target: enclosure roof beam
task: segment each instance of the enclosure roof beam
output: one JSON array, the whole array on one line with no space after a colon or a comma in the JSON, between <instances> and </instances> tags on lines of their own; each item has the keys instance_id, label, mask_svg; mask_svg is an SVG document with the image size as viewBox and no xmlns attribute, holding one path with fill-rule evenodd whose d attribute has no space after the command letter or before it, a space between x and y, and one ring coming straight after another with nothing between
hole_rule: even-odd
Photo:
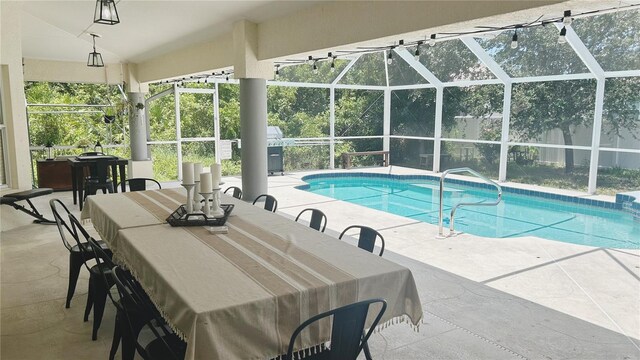
<instances>
[{"instance_id":1,"label":"enclosure roof beam","mask_svg":"<svg viewBox=\"0 0 640 360\"><path fill-rule=\"evenodd\" d=\"M627 77L640 77L640 70L625 70L623 71L605 71L604 73L606 78Z\"/></svg>"},{"instance_id":2,"label":"enclosure roof beam","mask_svg":"<svg viewBox=\"0 0 640 360\"><path fill-rule=\"evenodd\" d=\"M511 83L511 78L493 58L471 37L463 37L459 40L461 40L487 68L504 84Z\"/></svg>"},{"instance_id":3,"label":"enclosure roof beam","mask_svg":"<svg viewBox=\"0 0 640 360\"><path fill-rule=\"evenodd\" d=\"M332 85L336 85L356 63L360 57L360 55L358 55L352 59L339 74L334 80L331 84Z\"/></svg>"},{"instance_id":4,"label":"enclosure roof beam","mask_svg":"<svg viewBox=\"0 0 640 360\"><path fill-rule=\"evenodd\" d=\"M401 49L394 49L395 52L406 62L417 72L425 79L438 88L442 86L443 83L429 70L419 61L415 59L413 55L406 50L406 47Z\"/></svg>"},{"instance_id":5,"label":"enclosure roof beam","mask_svg":"<svg viewBox=\"0 0 640 360\"><path fill-rule=\"evenodd\" d=\"M170 94L174 93L174 87L172 87L170 88L152 96L147 99L146 102L150 102L153 101L158 98L163 97Z\"/></svg>"},{"instance_id":6,"label":"enclosure roof beam","mask_svg":"<svg viewBox=\"0 0 640 360\"><path fill-rule=\"evenodd\" d=\"M577 74L563 74L551 75L539 76L523 77L511 78L511 83L527 83L540 82L563 81L578 80L595 79L598 77L592 73L579 73Z\"/></svg>"},{"instance_id":7,"label":"enclosure roof beam","mask_svg":"<svg viewBox=\"0 0 640 360\"><path fill-rule=\"evenodd\" d=\"M566 34L565 38L567 42L582 61L589 70L589 71L595 75L597 79L604 80L605 76L605 72L595 58L587 48L579 37L571 27L566 27L562 23L553 23L559 29L565 27L566 29Z\"/></svg>"},{"instance_id":8,"label":"enclosure roof beam","mask_svg":"<svg viewBox=\"0 0 640 360\"><path fill-rule=\"evenodd\" d=\"M389 65L386 60L388 55L388 51L393 51L391 50L385 50L383 53L384 64L385 74L386 85L387 89L390 85L389 72Z\"/></svg>"}]
</instances>

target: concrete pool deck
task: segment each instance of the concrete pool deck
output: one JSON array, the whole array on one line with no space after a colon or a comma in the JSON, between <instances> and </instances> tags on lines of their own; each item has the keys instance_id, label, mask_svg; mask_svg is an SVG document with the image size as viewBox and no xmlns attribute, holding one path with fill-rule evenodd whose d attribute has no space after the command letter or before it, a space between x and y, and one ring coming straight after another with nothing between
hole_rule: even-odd
<instances>
[{"instance_id":1,"label":"concrete pool deck","mask_svg":"<svg viewBox=\"0 0 640 360\"><path fill-rule=\"evenodd\" d=\"M357 223L371 226L381 231L387 244L384 257L412 269L426 315L418 333L404 324L395 325L373 335L370 345L374 359L640 359L640 251L601 249L533 238L505 239L486 239L464 234L451 239L437 240L435 226L294 189L308 172L269 177L269 192L279 200L278 214L292 218L304 207L317 207L328 215L327 233L335 237L345 226ZM98 341L91 341L91 322L82 323L88 276L83 270L71 309L64 309L68 255L60 241L56 227L30 224L31 218L4 205L1 209L2 232L0 237L1 291L0 359L100 359L108 357L115 313L112 306L107 306ZM62 192L35 199L36 206L49 216L48 199L56 197L71 205L71 192ZM416 170L395 167L351 170L373 172L416 173ZM224 186L241 185L240 178L226 177ZM70 206L75 214L79 214L76 206Z\"/></svg>"},{"instance_id":2,"label":"concrete pool deck","mask_svg":"<svg viewBox=\"0 0 640 360\"><path fill-rule=\"evenodd\" d=\"M386 250L435 267L589 322L632 338L636 346L640 345L640 250L598 248L543 239L532 236L506 239L484 238L464 233L449 239L436 239L438 228L433 225L296 189L295 186L305 184L303 176L328 171L312 171L269 177L269 192L279 200L278 212L294 218L305 207L314 207L324 211L328 218L327 229L338 233L350 224L361 224L370 226L381 232L386 241ZM513 183L503 183L502 185L590 198L614 202L614 197L598 195L591 196L576 191L552 189ZM334 170L338 172L363 172L397 174L434 174L428 171L392 166L393 167L343 170ZM228 185L241 185L239 178L227 178Z\"/></svg>"}]
</instances>

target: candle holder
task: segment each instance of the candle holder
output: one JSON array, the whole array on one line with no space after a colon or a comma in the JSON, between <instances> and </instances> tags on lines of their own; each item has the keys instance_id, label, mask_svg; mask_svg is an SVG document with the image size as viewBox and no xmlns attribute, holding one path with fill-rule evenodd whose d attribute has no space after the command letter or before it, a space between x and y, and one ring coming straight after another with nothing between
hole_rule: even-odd
<instances>
[{"instance_id":1,"label":"candle holder","mask_svg":"<svg viewBox=\"0 0 640 360\"><path fill-rule=\"evenodd\" d=\"M211 208L209 204L209 199L213 194L213 192L200 192L202 193L198 193L204 198L204 203L202 206L202 210L204 214L207 218L210 217L211 213Z\"/></svg>"},{"instance_id":2,"label":"candle holder","mask_svg":"<svg viewBox=\"0 0 640 360\"><path fill-rule=\"evenodd\" d=\"M201 187L200 182L199 180L194 180L195 184L193 195L193 204L194 202L196 209L198 203L199 205L202 199L201 196L201 191L202 191Z\"/></svg>"},{"instance_id":3,"label":"candle holder","mask_svg":"<svg viewBox=\"0 0 640 360\"><path fill-rule=\"evenodd\" d=\"M220 201L219 196L221 188L215 188L214 187L212 195L213 194L211 211L211 215L214 217L220 217L224 215L224 211L220 208Z\"/></svg>"},{"instance_id":4,"label":"candle holder","mask_svg":"<svg viewBox=\"0 0 640 360\"><path fill-rule=\"evenodd\" d=\"M187 214L189 214L193 213L193 199L192 192L195 186L195 184L184 184L183 182L182 186L186 189L187 193L186 201L187 200L186 206Z\"/></svg>"}]
</instances>

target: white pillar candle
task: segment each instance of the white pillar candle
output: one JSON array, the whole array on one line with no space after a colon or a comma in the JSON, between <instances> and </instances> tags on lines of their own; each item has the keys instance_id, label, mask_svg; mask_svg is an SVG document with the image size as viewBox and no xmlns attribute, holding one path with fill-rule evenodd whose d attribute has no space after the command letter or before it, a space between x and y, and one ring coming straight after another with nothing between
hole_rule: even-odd
<instances>
[{"instance_id":1,"label":"white pillar candle","mask_svg":"<svg viewBox=\"0 0 640 360\"><path fill-rule=\"evenodd\" d=\"M182 172L183 184L194 184L194 164L191 162L183 162L182 165Z\"/></svg>"},{"instance_id":2,"label":"white pillar candle","mask_svg":"<svg viewBox=\"0 0 640 360\"><path fill-rule=\"evenodd\" d=\"M212 178L211 173L205 172L207 173L201 173L200 176L200 184L201 192L204 193L208 193L212 192Z\"/></svg>"},{"instance_id":3,"label":"white pillar candle","mask_svg":"<svg viewBox=\"0 0 640 360\"><path fill-rule=\"evenodd\" d=\"M199 180L199 176L202 172L203 168L202 163L194 163L194 180Z\"/></svg>"},{"instance_id":4,"label":"white pillar candle","mask_svg":"<svg viewBox=\"0 0 640 360\"><path fill-rule=\"evenodd\" d=\"M211 172L214 188L219 188L219 185L221 181L221 164L217 163L215 163L211 165Z\"/></svg>"}]
</instances>

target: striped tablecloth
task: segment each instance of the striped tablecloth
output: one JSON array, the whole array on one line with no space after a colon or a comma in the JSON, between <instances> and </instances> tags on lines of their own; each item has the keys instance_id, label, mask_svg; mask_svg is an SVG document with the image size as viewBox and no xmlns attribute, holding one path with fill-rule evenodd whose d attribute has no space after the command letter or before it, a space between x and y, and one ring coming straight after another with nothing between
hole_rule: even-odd
<instances>
[{"instance_id":1,"label":"striped tablecloth","mask_svg":"<svg viewBox=\"0 0 640 360\"><path fill-rule=\"evenodd\" d=\"M175 188L171 189L155 190L109 194L98 194L88 197L81 213L81 220L90 219L103 240L108 242L114 254L117 250L117 236L119 230L135 227L165 224L167 216L178 207L176 201L185 201L186 191L182 188Z\"/></svg>"},{"instance_id":2,"label":"striped tablecloth","mask_svg":"<svg viewBox=\"0 0 640 360\"><path fill-rule=\"evenodd\" d=\"M266 359L285 353L292 332L301 322L318 313L364 299L385 298L389 306L381 322L392 323L403 320L417 325L422 317L422 311L413 276L408 269L273 213L229 197L223 197L223 203L235 203L234 211L227 222L229 234L211 235L205 227L172 227L166 224L128 226L117 214L113 225L99 219L101 213L94 209L107 209L119 197L125 212L145 212L141 219L155 218L161 223L184 199L184 191L161 190L94 197L88 211L99 233L111 234L112 227L119 227L116 236L104 239L110 244L117 244L116 261L123 263L132 271L176 332L188 342L186 359ZM330 335L329 323L325 323L304 333L296 347L302 349L326 342Z\"/></svg>"}]
</instances>

